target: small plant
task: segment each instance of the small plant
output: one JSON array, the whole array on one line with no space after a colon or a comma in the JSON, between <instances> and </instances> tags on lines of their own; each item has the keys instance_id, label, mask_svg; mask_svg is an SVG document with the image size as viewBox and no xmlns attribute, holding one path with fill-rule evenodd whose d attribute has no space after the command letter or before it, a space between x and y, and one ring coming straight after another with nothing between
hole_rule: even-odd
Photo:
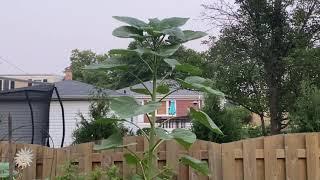
<instances>
[{"instance_id":1,"label":"small plant","mask_svg":"<svg viewBox=\"0 0 320 180\"><path fill-rule=\"evenodd\" d=\"M62 173L63 175L55 177L56 180L121 180L118 167L114 165L111 166L107 169L97 168L92 171L88 173L84 173L80 171L78 166L70 162L67 163L60 167L63 171Z\"/></svg>"},{"instance_id":2,"label":"small plant","mask_svg":"<svg viewBox=\"0 0 320 180\"><path fill-rule=\"evenodd\" d=\"M128 164L137 165L141 167L141 173L132 177L135 179L142 179L146 180L159 179L167 169L157 169L157 154L155 153L160 144L166 140L175 140L187 150L196 140L196 135L190 131L185 129L176 129L169 133L165 129L161 128L161 124L156 124L156 111L161 105L161 101L177 90L182 89L189 89L224 96L221 92L215 90L210 87L212 83L210 80L200 77L202 70L198 67L185 63L181 63L172 57L182 44L192 40L204 37L206 33L198 31L184 30L180 29L189 19L176 17L160 20L156 18L150 19L148 23L132 17L123 17L115 16L114 18L129 25L116 28L113 32L114 36L122 38L133 38L137 44L135 49L115 49L110 51L110 57L106 62L90 65L84 69L95 71L100 70L107 70L122 71L135 78L145 87L143 88L131 88L131 91L141 94L150 96L150 101L143 105L139 104L133 97L127 96L116 97L110 99L110 108L119 116L113 121L123 121L131 123L139 129L137 125L126 119L145 114L149 120L150 128L148 133L142 130L140 131L150 143L142 158L133 152L125 154L124 157ZM140 77L130 71L132 67L126 59L131 55L138 56L142 66L148 69L148 73L151 73L152 88L148 88L143 82L144 77ZM207 114L202 111L190 108L190 114L193 120L197 121L218 134L223 134L220 130L214 123ZM95 147L96 150L110 149L115 148L127 148L130 144L123 145L122 137L118 134L114 134ZM209 174L207 163L185 155L179 160L183 164L189 166L201 173L205 175ZM176 87L172 92L172 87L165 81L171 77L173 72L178 72L184 74L185 79L174 78ZM170 70L167 72L160 72L160 66L167 66Z\"/></svg>"}]
</instances>

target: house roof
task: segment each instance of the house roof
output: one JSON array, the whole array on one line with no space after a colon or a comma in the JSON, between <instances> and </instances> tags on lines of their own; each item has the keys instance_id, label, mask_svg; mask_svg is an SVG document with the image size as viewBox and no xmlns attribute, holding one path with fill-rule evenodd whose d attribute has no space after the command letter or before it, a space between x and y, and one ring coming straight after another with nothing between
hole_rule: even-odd
<instances>
[{"instance_id":1,"label":"house roof","mask_svg":"<svg viewBox=\"0 0 320 180\"><path fill-rule=\"evenodd\" d=\"M93 85L77 81L71 80L63 80L65 81L61 81L54 83L58 91L61 98L67 100L87 100L92 97L92 96L98 92L98 89L94 86ZM124 95L115 91L106 89L102 89L101 92L108 96L121 96ZM57 99L56 93L53 93L52 99L55 100Z\"/></svg>"},{"instance_id":2,"label":"house roof","mask_svg":"<svg viewBox=\"0 0 320 180\"><path fill-rule=\"evenodd\" d=\"M189 90L185 89L181 89L174 92L169 96L168 97L168 98L179 97L198 97L203 95L203 93L196 91ZM139 97L148 97L145 95L141 95L143 94L136 93L130 90L130 88L143 88L145 87L141 83L132 86L117 90L117 92L132 96ZM171 92L179 87L177 82L173 80L168 80L164 81L164 83L169 85ZM146 81L148 82L144 82L145 86L151 91L152 91L152 87L153 85L152 81Z\"/></svg>"}]
</instances>

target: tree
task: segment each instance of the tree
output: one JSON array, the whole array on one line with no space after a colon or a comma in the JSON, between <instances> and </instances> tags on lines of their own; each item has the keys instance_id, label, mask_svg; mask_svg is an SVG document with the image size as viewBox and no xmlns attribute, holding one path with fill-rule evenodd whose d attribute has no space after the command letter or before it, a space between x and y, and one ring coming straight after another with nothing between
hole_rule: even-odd
<instances>
[{"instance_id":1,"label":"tree","mask_svg":"<svg viewBox=\"0 0 320 180\"><path fill-rule=\"evenodd\" d=\"M320 130L320 108L319 110L320 104L320 90L313 85L310 85L309 82L305 82L302 87L303 92L301 96L299 97L298 98L294 105L294 108L289 112L290 126L291 131L296 132L319 132Z\"/></svg>"},{"instance_id":2,"label":"tree","mask_svg":"<svg viewBox=\"0 0 320 180\"><path fill-rule=\"evenodd\" d=\"M264 122L265 112L267 112L266 95L266 84L263 79L264 73L262 65L255 62L256 60L249 57L246 53L246 49L247 47L240 44L234 44L229 42L236 42L234 31L225 31L220 37L219 41L215 42L213 38L211 47L207 53L209 63L205 67L205 76L215 80L215 87L225 93L228 100L244 107L250 111L259 115L262 126L262 131L265 136L266 133Z\"/></svg>"},{"instance_id":3,"label":"tree","mask_svg":"<svg viewBox=\"0 0 320 180\"><path fill-rule=\"evenodd\" d=\"M108 87L112 86L111 83L113 81L112 76L110 72L103 72L99 71L93 72L84 71L83 68L87 65L89 65L93 63L98 63L104 61L108 58L108 54L104 54L100 55L95 53L90 50L85 50L81 51L77 49L73 50L72 50L70 58L71 64L71 68L74 80L81 81L86 83L93 84L97 86Z\"/></svg>"},{"instance_id":4,"label":"tree","mask_svg":"<svg viewBox=\"0 0 320 180\"><path fill-rule=\"evenodd\" d=\"M287 126L287 122L286 113L293 103L287 101L286 97L290 96L293 85L286 83L288 79L288 68L286 58L297 49L301 49L314 48L319 41L320 23L320 0L236 0L236 8L222 0L220 0L222 6L216 4L210 5L204 5L208 13L213 14L207 14L210 20L214 22L221 22L222 19L225 24L222 28L223 38L216 43L221 44L225 44L225 47L233 47L234 49L220 56L225 62L226 68L228 68L228 62L235 62L235 58L241 56L241 61L251 62L256 75L260 76L257 80L265 93L261 96L266 98L266 103L271 120L271 133L274 134L278 133ZM248 87L242 89L240 95L246 95L248 91L253 91L253 86L244 85ZM247 71L248 66L238 66L239 71ZM256 102L262 98L257 96ZM244 80L248 84L249 80ZM264 106L262 101L262 110Z\"/></svg>"},{"instance_id":5,"label":"tree","mask_svg":"<svg viewBox=\"0 0 320 180\"><path fill-rule=\"evenodd\" d=\"M240 106L234 106L225 108L221 107L221 101L219 97L213 96L208 96L205 100L205 105L203 111L209 115L224 134L224 135L217 134L212 132L200 123L196 122L192 122L192 131L196 134L198 139L220 143L223 143L235 141L245 138L247 138L247 131L243 126L247 124L246 119L251 118L249 113L251 112Z\"/></svg>"},{"instance_id":6,"label":"tree","mask_svg":"<svg viewBox=\"0 0 320 180\"><path fill-rule=\"evenodd\" d=\"M73 78L76 80L95 85L101 87L105 87L115 89L119 89L131 86L141 82L136 79L131 75L125 72L120 71L114 72L110 71L104 72L98 71L92 72L84 71L83 68L87 65L104 61L110 56L114 55L118 52L112 50L105 54L100 55L88 50L81 51L76 49L77 50L73 50L70 58L71 62L71 66L73 71ZM149 81L152 75L147 67L145 67L143 62L139 61L139 56L135 54L127 54L121 58L131 65L131 72L141 78L142 81ZM176 59L180 62L184 63L188 63L192 65L199 65L200 68L204 61L204 55L195 51L191 49L181 46L173 56ZM161 65L157 71L161 73L169 72L171 68L165 65ZM128 50L132 50L136 49L138 45L138 41L133 41L128 45ZM182 78L186 77L184 73L174 72L169 77L178 77ZM164 74L159 74L160 77Z\"/></svg>"},{"instance_id":7,"label":"tree","mask_svg":"<svg viewBox=\"0 0 320 180\"><path fill-rule=\"evenodd\" d=\"M134 97L126 96L111 98L110 103L110 107L118 116L118 121L132 122L124 119L144 114L148 117L150 126L150 131L147 135L142 129L141 131L144 136L148 140L149 146L142 158L132 152L124 155L124 157L128 163L136 164L140 165L142 173L134 177L141 179L149 180L161 177L166 169L157 169L157 155L155 151L160 144L166 140L174 140L187 150L196 140L195 134L188 130L184 129L175 129L170 133L156 124L156 111L161 105L162 99L173 93L167 84L163 80L169 78L172 73L176 71L183 73L187 76L185 79L174 79L180 84L180 88L186 88L201 91L218 95L224 95L210 87L211 81L196 75L203 74L199 67L184 63L178 61L172 57L182 44L191 40L197 39L205 36L207 34L199 31L183 30L179 29L187 22L188 18L182 18L174 17L161 20L157 19L149 19L149 23L130 17L122 17L116 16L114 18L129 25L116 28L113 33L116 37L125 38L132 38L138 43L135 49L120 49L112 50L112 54L108 60L99 64L94 64L86 67L87 70L107 70L122 71L129 74L140 82L145 87L141 89L130 89L138 93L148 95L151 101L144 105L138 104ZM139 75L132 72L132 65L128 59L128 55L138 56L138 60L144 65L139 68L145 67L151 75L150 77L153 85L151 89L148 89ZM202 111L190 108L191 117L213 131L222 134L220 130L209 117ZM188 165L204 175L208 175L208 167L206 163L188 156L183 156L179 161L185 165ZM98 150L130 146L128 145L123 145L122 138L116 134L111 136L95 148ZM167 66L169 71L162 71L162 66Z\"/></svg>"}]
</instances>

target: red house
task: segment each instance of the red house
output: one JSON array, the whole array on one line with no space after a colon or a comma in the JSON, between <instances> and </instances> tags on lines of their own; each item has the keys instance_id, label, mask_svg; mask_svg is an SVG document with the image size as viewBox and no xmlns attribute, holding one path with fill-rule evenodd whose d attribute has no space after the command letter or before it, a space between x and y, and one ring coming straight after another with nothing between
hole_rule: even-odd
<instances>
[{"instance_id":1,"label":"red house","mask_svg":"<svg viewBox=\"0 0 320 180\"><path fill-rule=\"evenodd\" d=\"M188 112L190 107L200 109L203 105L203 94L199 92L195 91L182 89L180 90L176 90L178 87L176 81L166 81L165 83L170 86L171 91L176 91L171 94L162 100L162 105L156 112L157 122L160 123L170 118L170 120L165 123L163 123L162 127L170 131L176 128L191 128L191 123L188 117ZM118 90L118 92L126 95L135 97L142 105L150 100L150 96L136 93L130 90L132 88L143 88L143 84L138 84L131 87L129 87ZM131 121L137 124L140 128L148 127L149 125L147 117L144 115L140 115L140 116L132 118ZM148 89L152 91L152 81L147 81L149 82L144 82ZM158 98L161 99L164 95L158 93Z\"/></svg>"}]
</instances>

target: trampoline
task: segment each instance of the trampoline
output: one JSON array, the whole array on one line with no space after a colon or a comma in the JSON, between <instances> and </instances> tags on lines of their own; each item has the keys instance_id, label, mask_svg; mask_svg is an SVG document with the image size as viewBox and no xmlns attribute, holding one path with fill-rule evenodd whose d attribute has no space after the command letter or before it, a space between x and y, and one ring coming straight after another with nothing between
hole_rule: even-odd
<instances>
[{"instance_id":1,"label":"trampoline","mask_svg":"<svg viewBox=\"0 0 320 180\"><path fill-rule=\"evenodd\" d=\"M60 147L63 147L65 132L65 127L64 108L57 89L53 84L47 83L42 83L37 85L23 88L19 88L11 90L0 91L0 141L8 141L8 120L10 114L12 121L12 141L18 143L38 144L41 145L49 146L50 142L49 125L49 114L51 98L53 93L57 93L56 94L60 103L61 109L62 122L61 123L63 128L62 133L63 133Z\"/></svg>"}]
</instances>

